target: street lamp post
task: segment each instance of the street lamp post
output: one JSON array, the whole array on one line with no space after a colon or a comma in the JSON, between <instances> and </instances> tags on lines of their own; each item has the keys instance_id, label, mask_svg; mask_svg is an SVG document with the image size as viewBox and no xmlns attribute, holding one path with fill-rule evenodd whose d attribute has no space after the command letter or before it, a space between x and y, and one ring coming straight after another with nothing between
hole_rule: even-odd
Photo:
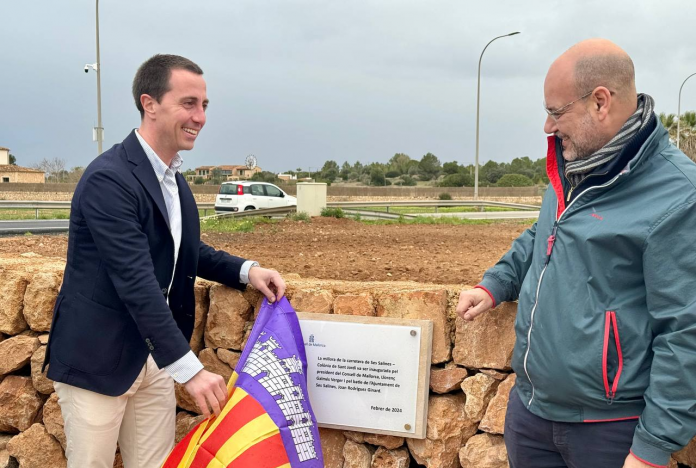
<instances>
[{"instance_id":1,"label":"street lamp post","mask_svg":"<svg viewBox=\"0 0 696 468\"><path fill-rule=\"evenodd\" d=\"M100 56L99 31L99 0L96 0L96 53L97 59L96 63L97 93L98 122L97 131L98 155L102 154L103 138L103 132L101 110L101 90L100 75L101 71Z\"/></svg>"},{"instance_id":2,"label":"street lamp post","mask_svg":"<svg viewBox=\"0 0 696 468\"><path fill-rule=\"evenodd\" d=\"M477 94L476 128L476 142L475 165L475 180L474 199L478 200L479 161L479 123L480 101L480 85L481 65L483 54L489 45L496 40L501 38L520 34L520 32L514 32L493 38L484 48L480 56L478 67Z\"/></svg>"},{"instance_id":3,"label":"street lamp post","mask_svg":"<svg viewBox=\"0 0 696 468\"><path fill-rule=\"evenodd\" d=\"M681 116L680 109L681 95L682 89L687 80L692 77L696 75L696 73L693 73L685 79L681 86L679 91L678 108L678 112L677 119L678 123L677 134L677 147L679 150L680 146L680 124Z\"/></svg>"},{"instance_id":4,"label":"street lamp post","mask_svg":"<svg viewBox=\"0 0 696 468\"><path fill-rule=\"evenodd\" d=\"M97 127L94 128L94 138L98 143L98 155L102 154L103 138L103 130L101 112L101 84L100 75L101 71L100 56L99 29L99 0L96 0L96 63L90 64L86 64L84 69L85 73L88 73L90 68L96 72L97 88L97 116L98 120Z\"/></svg>"}]
</instances>

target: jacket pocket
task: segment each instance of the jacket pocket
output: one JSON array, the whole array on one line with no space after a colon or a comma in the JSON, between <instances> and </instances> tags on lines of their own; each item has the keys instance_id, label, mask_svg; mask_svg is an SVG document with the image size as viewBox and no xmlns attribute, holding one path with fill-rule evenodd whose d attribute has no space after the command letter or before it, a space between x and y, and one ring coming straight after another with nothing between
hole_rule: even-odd
<instances>
[{"instance_id":1,"label":"jacket pocket","mask_svg":"<svg viewBox=\"0 0 696 468\"><path fill-rule=\"evenodd\" d=\"M602 372L605 394L608 401L610 405L616 397L619 383L623 367L623 357L619 333L615 311L606 311L605 316L602 362ZM616 372L610 372L609 368L610 354L613 350L616 354ZM614 374L611 379L609 374Z\"/></svg>"},{"instance_id":2,"label":"jacket pocket","mask_svg":"<svg viewBox=\"0 0 696 468\"><path fill-rule=\"evenodd\" d=\"M55 331L56 342L53 351L59 361L66 365L82 372L94 375L109 375L115 370L120 361L124 343L124 331L127 312L113 309L97 303L76 292L68 298L62 302L65 310L61 310L61 319Z\"/></svg>"}]
</instances>

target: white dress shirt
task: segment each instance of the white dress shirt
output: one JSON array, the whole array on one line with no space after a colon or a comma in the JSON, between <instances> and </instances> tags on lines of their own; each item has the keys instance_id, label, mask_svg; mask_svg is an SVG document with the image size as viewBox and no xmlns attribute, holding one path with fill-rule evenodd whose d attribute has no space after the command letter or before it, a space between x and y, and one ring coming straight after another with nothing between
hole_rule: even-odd
<instances>
[{"instance_id":1,"label":"white dress shirt","mask_svg":"<svg viewBox=\"0 0 696 468\"><path fill-rule=\"evenodd\" d=\"M155 152L136 130L136 135L147 157L153 168L160 185L165 202L172 236L174 243L174 270L175 272L181 242L182 228L182 221L181 206L175 174L184 162L178 153L168 166L159 158ZM189 381L204 367L193 352L189 351L185 356L164 368L175 381L182 384ZM248 273L252 266L257 266L258 262L250 261L245 261L241 268L239 281L245 284L249 282ZM172 272L172 282L174 276L174 272ZM168 290L172 287L170 282Z\"/></svg>"}]
</instances>

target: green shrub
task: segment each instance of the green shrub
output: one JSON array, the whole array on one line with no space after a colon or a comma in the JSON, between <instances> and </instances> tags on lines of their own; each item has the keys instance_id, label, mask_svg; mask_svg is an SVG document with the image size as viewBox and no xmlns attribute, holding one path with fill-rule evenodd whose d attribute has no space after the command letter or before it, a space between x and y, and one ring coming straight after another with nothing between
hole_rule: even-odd
<instances>
[{"instance_id":1,"label":"green shrub","mask_svg":"<svg viewBox=\"0 0 696 468\"><path fill-rule=\"evenodd\" d=\"M311 222L311 218L308 213L304 212L297 212L292 214L288 217L293 221L302 222Z\"/></svg>"},{"instance_id":2,"label":"green shrub","mask_svg":"<svg viewBox=\"0 0 696 468\"><path fill-rule=\"evenodd\" d=\"M454 187L473 186L474 184L473 179L470 175L461 173L447 175L439 184L440 187Z\"/></svg>"},{"instance_id":3,"label":"green shrub","mask_svg":"<svg viewBox=\"0 0 696 468\"><path fill-rule=\"evenodd\" d=\"M391 171L386 172L385 176L389 178L395 178L400 176L400 174L398 171L394 170L389 170Z\"/></svg>"},{"instance_id":4,"label":"green shrub","mask_svg":"<svg viewBox=\"0 0 696 468\"><path fill-rule=\"evenodd\" d=\"M452 196L448 193L444 192L446 193L441 193L439 196L439 200L452 200Z\"/></svg>"},{"instance_id":5,"label":"green shrub","mask_svg":"<svg viewBox=\"0 0 696 468\"><path fill-rule=\"evenodd\" d=\"M403 175L402 177L401 175L402 185L405 186L416 186L417 184L416 180L412 177L408 175Z\"/></svg>"},{"instance_id":6,"label":"green shrub","mask_svg":"<svg viewBox=\"0 0 696 468\"><path fill-rule=\"evenodd\" d=\"M322 208L321 215L323 217L345 218L345 214L344 211L340 208L334 208L328 207L323 209Z\"/></svg>"},{"instance_id":7,"label":"green shrub","mask_svg":"<svg viewBox=\"0 0 696 468\"><path fill-rule=\"evenodd\" d=\"M533 186L534 184L532 180L526 176L519 174L505 174L498 180L496 185L499 187L514 187L529 186Z\"/></svg>"}]
</instances>

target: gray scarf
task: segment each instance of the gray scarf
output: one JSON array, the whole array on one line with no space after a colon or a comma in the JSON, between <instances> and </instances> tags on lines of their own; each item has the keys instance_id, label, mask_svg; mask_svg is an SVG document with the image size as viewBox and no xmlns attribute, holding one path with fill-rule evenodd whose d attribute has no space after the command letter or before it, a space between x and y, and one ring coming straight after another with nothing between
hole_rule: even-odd
<instances>
[{"instance_id":1,"label":"gray scarf","mask_svg":"<svg viewBox=\"0 0 696 468\"><path fill-rule=\"evenodd\" d=\"M574 187L578 185L591 170L608 162L620 154L627 144L642 128L646 126L654 109L654 101L652 97L646 94L638 94L638 104L637 109L629 118L614 137L600 149L587 158L570 161L565 161L565 175Z\"/></svg>"}]
</instances>

